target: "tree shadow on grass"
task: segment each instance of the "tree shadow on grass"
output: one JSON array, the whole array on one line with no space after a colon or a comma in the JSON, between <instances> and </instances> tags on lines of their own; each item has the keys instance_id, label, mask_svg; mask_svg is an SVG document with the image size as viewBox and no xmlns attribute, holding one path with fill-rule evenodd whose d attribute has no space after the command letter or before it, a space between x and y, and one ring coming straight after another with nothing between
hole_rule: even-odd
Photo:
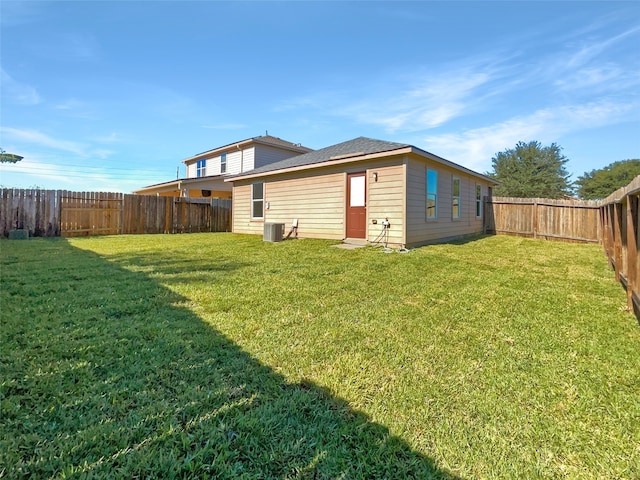
<instances>
[{"instance_id":1,"label":"tree shadow on grass","mask_svg":"<svg viewBox=\"0 0 640 480\"><path fill-rule=\"evenodd\" d=\"M224 478L435 478L452 479L459 478L439 468L432 460L412 450L408 444L312 382L293 384L243 351L184 306L185 300L143 273L126 270L90 252L74 248L63 240L37 240L2 246L2 276L2 415L0 442L0 476L19 477ZM227 264L218 275L244 266Z\"/></svg>"}]
</instances>

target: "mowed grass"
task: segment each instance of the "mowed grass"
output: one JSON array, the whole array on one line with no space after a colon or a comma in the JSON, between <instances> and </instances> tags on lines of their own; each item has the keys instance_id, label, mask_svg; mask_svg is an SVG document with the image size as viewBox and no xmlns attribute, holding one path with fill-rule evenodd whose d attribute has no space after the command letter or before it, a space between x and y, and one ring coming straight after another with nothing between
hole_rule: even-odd
<instances>
[{"instance_id":1,"label":"mowed grass","mask_svg":"<svg viewBox=\"0 0 640 480\"><path fill-rule=\"evenodd\" d=\"M333 242L308 240L264 244L260 237L225 234L190 234L0 242L2 270L0 477L13 478L389 478L640 478L640 326L626 308L626 297L599 247L498 236L420 248L405 254L385 254L374 248L347 251L329 247Z\"/></svg>"}]
</instances>

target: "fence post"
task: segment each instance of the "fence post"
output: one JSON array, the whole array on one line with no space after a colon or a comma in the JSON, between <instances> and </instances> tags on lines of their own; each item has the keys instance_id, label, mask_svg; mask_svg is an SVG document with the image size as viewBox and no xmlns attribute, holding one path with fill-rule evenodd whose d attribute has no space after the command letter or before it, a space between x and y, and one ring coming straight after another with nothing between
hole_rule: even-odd
<instances>
[{"instance_id":1,"label":"fence post","mask_svg":"<svg viewBox=\"0 0 640 480\"><path fill-rule=\"evenodd\" d=\"M535 239L537 238L538 224L538 198L534 199L533 210L533 226L532 224L533 232L533 238Z\"/></svg>"},{"instance_id":2,"label":"fence post","mask_svg":"<svg viewBox=\"0 0 640 480\"><path fill-rule=\"evenodd\" d=\"M622 209L621 203L613 203L613 210L614 236L613 254L615 277L616 281L620 283L620 275L622 267Z\"/></svg>"},{"instance_id":3,"label":"fence post","mask_svg":"<svg viewBox=\"0 0 640 480\"><path fill-rule=\"evenodd\" d=\"M638 196L634 195L627 195L627 221L626 225L627 229L627 270L626 274L627 278L627 300L629 309L633 312L633 292L638 290L637 276L638 262L638 250L637 246L638 224Z\"/></svg>"},{"instance_id":4,"label":"fence post","mask_svg":"<svg viewBox=\"0 0 640 480\"><path fill-rule=\"evenodd\" d=\"M604 251L608 258L610 258L609 251L610 253L610 244L609 242L611 230L611 225L609 225L609 205L604 205L600 207L600 222L602 225L602 247Z\"/></svg>"},{"instance_id":5,"label":"fence post","mask_svg":"<svg viewBox=\"0 0 640 480\"><path fill-rule=\"evenodd\" d=\"M118 214L118 234L121 235L124 233L124 218L125 198L125 194L121 193L119 197L120 203L120 210Z\"/></svg>"}]
</instances>

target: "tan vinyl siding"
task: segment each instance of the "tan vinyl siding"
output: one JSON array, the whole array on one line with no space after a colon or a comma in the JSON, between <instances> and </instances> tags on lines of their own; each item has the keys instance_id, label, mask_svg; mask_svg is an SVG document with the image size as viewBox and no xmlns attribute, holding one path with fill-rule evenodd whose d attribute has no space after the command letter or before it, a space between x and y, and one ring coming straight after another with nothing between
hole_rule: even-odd
<instances>
[{"instance_id":1,"label":"tan vinyl siding","mask_svg":"<svg viewBox=\"0 0 640 480\"><path fill-rule=\"evenodd\" d=\"M255 150L254 146L252 146L242 150L242 154L240 158L242 164L237 166L239 172L245 172L251 170L255 168ZM233 167L236 168L236 166Z\"/></svg>"},{"instance_id":2,"label":"tan vinyl siding","mask_svg":"<svg viewBox=\"0 0 640 480\"><path fill-rule=\"evenodd\" d=\"M300 155L301 153L261 144L255 144L255 165L251 168L258 168L268 164L272 163L292 157Z\"/></svg>"},{"instance_id":3,"label":"tan vinyl siding","mask_svg":"<svg viewBox=\"0 0 640 480\"><path fill-rule=\"evenodd\" d=\"M299 219L298 237L336 239L342 239L344 235L344 173L334 173L301 178L265 179L265 207L264 222L284 223L288 230L294 218ZM246 233L263 234L263 222L250 219L251 187L249 182L244 182L240 185L234 186L233 205L233 231L237 233Z\"/></svg>"},{"instance_id":4,"label":"tan vinyl siding","mask_svg":"<svg viewBox=\"0 0 640 480\"><path fill-rule=\"evenodd\" d=\"M367 173L368 199L367 204L368 226L368 240L373 241L381 235L383 219L388 218L391 225L389 229L388 242L395 246L405 245L404 235L405 227L404 217L405 165L401 165L377 166L373 165L368 168ZM377 183L372 176L375 171L378 175ZM378 241L382 242L385 238L381 237ZM377 224L373 224L373 220L377 220Z\"/></svg>"},{"instance_id":5,"label":"tan vinyl siding","mask_svg":"<svg viewBox=\"0 0 640 480\"><path fill-rule=\"evenodd\" d=\"M243 146L239 149L237 144L225 147L225 150L218 149L218 153L214 154L205 152L196 156L186 164L186 178L197 178L197 160L206 159L206 165L205 176L221 175L221 157L222 153L226 153L227 161L226 175L233 175L246 172L255 168L301 154L301 153L281 147L242 142Z\"/></svg>"},{"instance_id":6,"label":"tan vinyl siding","mask_svg":"<svg viewBox=\"0 0 640 480\"><path fill-rule=\"evenodd\" d=\"M251 208L251 183L245 183L245 184L233 186L232 207L232 231L235 233L241 233L256 234L262 232L263 221L256 222L251 220L250 216Z\"/></svg>"},{"instance_id":7,"label":"tan vinyl siding","mask_svg":"<svg viewBox=\"0 0 640 480\"><path fill-rule=\"evenodd\" d=\"M243 151L235 149L237 150L225 152L227 166L225 175L242 173L241 166L246 155L246 150ZM221 175L221 160L222 154L213 157L207 158L207 175Z\"/></svg>"},{"instance_id":8,"label":"tan vinyl siding","mask_svg":"<svg viewBox=\"0 0 640 480\"><path fill-rule=\"evenodd\" d=\"M245 152L240 150L233 151L227 152L226 161L226 170L225 175L242 173L241 168L242 161L244 157ZM221 174L221 155L220 155L214 159L215 170L214 174Z\"/></svg>"},{"instance_id":9,"label":"tan vinyl siding","mask_svg":"<svg viewBox=\"0 0 640 480\"><path fill-rule=\"evenodd\" d=\"M254 168L254 148L250 147L243 150L233 150L226 152L227 169L224 175L229 175L238 174ZM206 157L206 168L205 172L206 176L221 175L221 154L210 157ZM186 165L186 178L197 178L197 160Z\"/></svg>"},{"instance_id":10,"label":"tan vinyl siding","mask_svg":"<svg viewBox=\"0 0 640 480\"><path fill-rule=\"evenodd\" d=\"M300 238L319 238L340 240L344 238L346 229L345 221L346 207L346 173L366 172L368 240L372 241L381 233L383 218L388 217L391 224L389 242L400 245L404 243L404 167L402 158L396 157L392 158L332 167L319 168L314 170L273 176L266 176L252 181L263 180L265 185L265 213L264 222L284 223L288 232L294 217L299 221L298 233ZM263 222L250 220L250 187L252 180L234 181L233 206L233 232L238 233L248 233L263 234ZM378 182L373 181L373 171L378 172ZM372 224L373 219L377 219L377 225Z\"/></svg>"},{"instance_id":11,"label":"tan vinyl siding","mask_svg":"<svg viewBox=\"0 0 640 480\"><path fill-rule=\"evenodd\" d=\"M481 184L485 195L487 191L487 183L469 174L443 165L437 162L424 159L411 158L408 163L407 188L407 244L411 246L482 232L483 225L482 218L476 218L475 189L477 184ZM426 168L437 170L438 174L438 192L437 219L426 219ZM452 219L452 191L453 177L460 178L460 218Z\"/></svg>"},{"instance_id":12,"label":"tan vinyl siding","mask_svg":"<svg viewBox=\"0 0 640 480\"><path fill-rule=\"evenodd\" d=\"M197 176L197 165L195 162L186 165L186 178L196 178Z\"/></svg>"}]
</instances>

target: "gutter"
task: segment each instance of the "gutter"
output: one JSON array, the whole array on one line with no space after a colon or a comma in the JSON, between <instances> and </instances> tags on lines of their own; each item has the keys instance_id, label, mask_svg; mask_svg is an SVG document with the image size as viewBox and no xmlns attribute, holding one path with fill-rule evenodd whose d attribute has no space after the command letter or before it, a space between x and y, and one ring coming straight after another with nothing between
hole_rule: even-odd
<instances>
[{"instance_id":1,"label":"gutter","mask_svg":"<svg viewBox=\"0 0 640 480\"><path fill-rule=\"evenodd\" d=\"M323 167L328 166L332 166L384 157L391 155L399 155L411 152L411 147L401 149L362 155L355 157L342 158L331 160L323 160L309 164L283 168L279 169L254 173L239 174L225 178L225 182L243 179L250 179L265 176L269 176L286 173Z\"/></svg>"},{"instance_id":2,"label":"gutter","mask_svg":"<svg viewBox=\"0 0 640 480\"><path fill-rule=\"evenodd\" d=\"M133 191L134 194L141 194L138 192L142 192L151 189L155 189L163 187L169 187L173 185L178 185L178 189L180 184L181 180L171 180L173 181L156 184L155 184L144 187L140 189L134 190Z\"/></svg>"},{"instance_id":3,"label":"gutter","mask_svg":"<svg viewBox=\"0 0 640 480\"><path fill-rule=\"evenodd\" d=\"M253 173L239 174L231 176L225 178L224 182L239 180L251 179L313 169L317 168L333 166L386 157L393 155L399 155L412 153L432 160L447 166L455 170L463 171L470 175L484 180L495 185L500 184L496 180L486 176L438 156L431 153L412 146L408 146L400 149L368 154L363 154L359 151L348 155L358 155L356 156L340 156L339 158L324 160L304 165L295 166Z\"/></svg>"},{"instance_id":4,"label":"gutter","mask_svg":"<svg viewBox=\"0 0 640 480\"><path fill-rule=\"evenodd\" d=\"M492 178L479 173L460 165L431 153L427 151L421 149L417 147L412 147L412 151L423 156L426 156L431 159L448 166L454 169L464 171L469 174L474 176L479 177L487 181L496 185L501 183Z\"/></svg>"},{"instance_id":5,"label":"gutter","mask_svg":"<svg viewBox=\"0 0 640 480\"><path fill-rule=\"evenodd\" d=\"M252 139L248 139L243 141L206 151L195 155L181 161L186 164L195 160L201 159L201 158L210 156L213 153L218 152L222 152L225 150L232 149L234 146L240 150L240 146L243 146L256 141Z\"/></svg>"},{"instance_id":6,"label":"gutter","mask_svg":"<svg viewBox=\"0 0 640 480\"><path fill-rule=\"evenodd\" d=\"M231 150L235 147L239 150L241 146L251 145L251 143L265 145L289 150L301 154L309 153L314 150L306 147L293 148L282 145L278 145L270 142L261 140L257 137L230 144L203 152L183 160L181 162L185 164L189 162L195 161L204 157L208 158L211 154Z\"/></svg>"}]
</instances>

